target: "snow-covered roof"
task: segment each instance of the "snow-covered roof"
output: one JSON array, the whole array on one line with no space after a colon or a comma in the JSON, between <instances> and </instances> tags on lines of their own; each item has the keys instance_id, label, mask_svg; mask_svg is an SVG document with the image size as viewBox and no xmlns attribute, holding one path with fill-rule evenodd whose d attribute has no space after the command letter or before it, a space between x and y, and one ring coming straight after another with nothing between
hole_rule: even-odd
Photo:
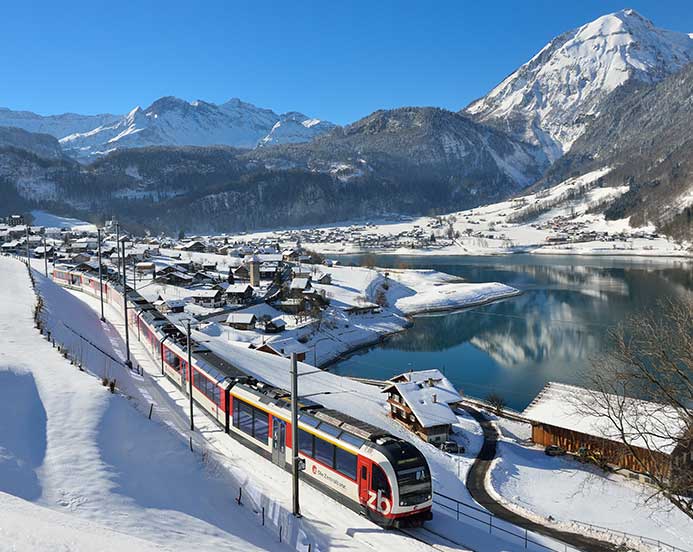
<instances>
[{"instance_id":1,"label":"snow-covered roof","mask_svg":"<svg viewBox=\"0 0 693 552\"><path fill-rule=\"evenodd\" d=\"M437 401L451 404L458 403L461 399L460 393L455 388L453 384L437 369L427 369L429 370L414 371L406 372L389 380L394 383L413 383L425 386L430 389L436 394Z\"/></svg>"},{"instance_id":2,"label":"snow-covered roof","mask_svg":"<svg viewBox=\"0 0 693 552\"><path fill-rule=\"evenodd\" d=\"M290 288L291 289L298 289L302 290L307 288L310 284L310 282L308 278L295 278L291 281Z\"/></svg>"},{"instance_id":3,"label":"snow-covered roof","mask_svg":"<svg viewBox=\"0 0 693 552\"><path fill-rule=\"evenodd\" d=\"M248 288L253 289L250 284L244 283L238 283L230 285L226 288L226 293L245 293Z\"/></svg>"},{"instance_id":4,"label":"snow-covered roof","mask_svg":"<svg viewBox=\"0 0 693 552\"><path fill-rule=\"evenodd\" d=\"M245 313L235 312L228 315L226 322L229 324L253 324L256 318L255 314L251 313Z\"/></svg>"},{"instance_id":5,"label":"snow-covered roof","mask_svg":"<svg viewBox=\"0 0 693 552\"><path fill-rule=\"evenodd\" d=\"M638 399L618 397L614 395L599 396L598 392L575 386L553 382L549 382L525 410L522 415L533 422L541 423L592 436L615 441L624 442L611 420L607 416L606 404L622 405L623 413L622 417L629 433L626 437L626 441L633 446L654 450L667 454L672 453L676 445L675 437L683 434L686 429L683 419L675 409L670 406Z\"/></svg>"},{"instance_id":6,"label":"snow-covered roof","mask_svg":"<svg viewBox=\"0 0 693 552\"><path fill-rule=\"evenodd\" d=\"M265 343L265 345L269 346L274 350L288 357L292 353L306 353L310 349L294 338L290 337L284 337L271 340Z\"/></svg>"},{"instance_id":7,"label":"snow-covered roof","mask_svg":"<svg viewBox=\"0 0 693 552\"><path fill-rule=\"evenodd\" d=\"M191 297L207 298L213 298L220 294L222 290L214 289L199 289L197 290L192 290Z\"/></svg>"},{"instance_id":8,"label":"snow-covered roof","mask_svg":"<svg viewBox=\"0 0 693 552\"><path fill-rule=\"evenodd\" d=\"M423 428L427 428L435 426L455 423L457 418L448 403L440 400L436 388L423 383L411 382L403 382L399 383L394 383L383 391L387 391L394 387L401 396L403 400L412 411L420 424Z\"/></svg>"}]
</instances>

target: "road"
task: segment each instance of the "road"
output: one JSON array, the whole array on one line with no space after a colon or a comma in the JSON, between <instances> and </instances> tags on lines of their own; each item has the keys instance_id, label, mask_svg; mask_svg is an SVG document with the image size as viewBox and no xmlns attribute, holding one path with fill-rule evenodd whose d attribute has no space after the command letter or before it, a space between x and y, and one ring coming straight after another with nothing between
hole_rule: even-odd
<instances>
[{"instance_id":1,"label":"road","mask_svg":"<svg viewBox=\"0 0 693 552\"><path fill-rule=\"evenodd\" d=\"M515 525L564 542L588 552L612 552L616 550L616 546L610 543L572 532L562 530L542 524L520 515L516 512L509 509L495 499L486 489L485 482L487 474L496 455L499 434L496 428L486 416L479 411L469 406L463 407L481 426L483 431L484 443L474 463L467 476L466 485L472 497L490 512L496 516Z\"/></svg>"}]
</instances>

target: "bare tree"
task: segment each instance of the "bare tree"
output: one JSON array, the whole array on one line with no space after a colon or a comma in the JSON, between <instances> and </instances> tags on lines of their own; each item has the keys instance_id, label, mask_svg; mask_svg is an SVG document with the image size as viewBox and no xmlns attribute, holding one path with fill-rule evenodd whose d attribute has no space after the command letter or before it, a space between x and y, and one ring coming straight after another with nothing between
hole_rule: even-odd
<instances>
[{"instance_id":1,"label":"bare tree","mask_svg":"<svg viewBox=\"0 0 693 552\"><path fill-rule=\"evenodd\" d=\"M596 418L595 422L605 427L610 438L624 444L619 454L627 455L637 471L649 476L654 490L647 499L663 496L693 520L693 300L687 299L680 302L666 301L644 314L628 318L625 322L609 332L610 349L604 355L594 361L588 379L591 388L578 400L580 413Z\"/></svg>"},{"instance_id":2,"label":"bare tree","mask_svg":"<svg viewBox=\"0 0 693 552\"><path fill-rule=\"evenodd\" d=\"M502 415L506 405L505 399L499 394L495 392L491 392L486 398L486 402L494 409L497 415Z\"/></svg>"}]
</instances>

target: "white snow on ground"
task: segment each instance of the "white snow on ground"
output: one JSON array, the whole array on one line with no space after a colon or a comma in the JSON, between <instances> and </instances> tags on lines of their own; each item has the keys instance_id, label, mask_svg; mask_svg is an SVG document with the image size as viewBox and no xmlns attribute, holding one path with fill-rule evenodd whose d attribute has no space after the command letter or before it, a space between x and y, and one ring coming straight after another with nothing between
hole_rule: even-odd
<instances>
[{"instance_id":1,"label":"white snow on ground","mask_svg":"<svg viewBox=\"0 0 693 552\"><path fill-rule=\"evenodd\" d=\"M233 504L237 486L229 475L189 451L185 442L158 421L150 421L133 406L146 403L138 382L85 344L80 355L89 369L97 372L109 370L133 399L109 392L96 377L69 364L33 326L32 311L35 298L25 266L15 260L0 256L0 334L4 340L0 358L0 415L4 421L0 426L0 492L17 496L15 500L3 496L0 518L0 536L17 537L18 542L9 541L13 549L31 549L33 543L54 539L68 550L91 550L88 533L96 533L103 549L132 545L134 550L154 549L154 545L180 548L256 550L280 549L275 536L261 529L252 513ZM49 281L37 276L37 285L46 301L45 320L56 338L71 333L61 324L61 317L113 356L118 356L95 312ZM41 506L74 516L72 527L82 528L79 538L67 527L67 518L39 510ZM46 519L39 531L32 530L36 519ZM73 353L79 352L79 339L69 343ZM7 543L0 538L0 550ZM137 538L147 542L139 547Z\"/></svg>"},{"instance_id":2,"label":"white snow on ground","mask_svg":"<svg viewBox=\"0 0 693 552\"><path fill-rule=\"evenodd\" d=\"M384 400L377 389L325 372L303 376L300 380L301 393L332 391L314 399L387 428L393 432L413 440L427 456L434 472L436 489L450 496L471 501L462 482L481 445L481 428L469 417L461 414L455 427L456 439L466 447L466 452L460 456L449 455L416 439L386 416ZM301 485L301 499L304 527L318 538L320 551L338 547L347 550L377 549L428 550L427 546L399 533L382 531L363 518L306 485ZM194 446L205 450L223 463L236 479L244 481L244 488L251 489L250 494L264 494L272 496L276 506L289 507L291 495L289 474L227 437L212 420L196 409ZM487 526L462 516L462 523L457 523L447 515L447 511L437 509L430 527L461 544L455 545L442 539L438 542L442 549L463 550L468 547L481 551L505 551L524 550L523 541L496 530L489 536ZM167 424L184 427L187 422L188 401L174 384L160 375L159 366L133 336L131 343L134 359L146 371L144 381L155 405L155 412L162 412ZM196 334L211 346L225 351L247 355L248 367L261 378L264 373L268 380L278 383L288 381L286 366L278 367L279 357L243 349L222 339L212 340L206 334ZM119 310L106 305L106 318L116 323L107 325L113 341L122 344L123 328ZM70 292L98 312L99 300L77 291ZM300 363L300 369L314 371L312 367ZM538 538L541 542L548 543L546 539Z\"/></svg>"},{"instance_id":3,"label":"white snow on ground","mask_svg":"<svg viewBox=\"0 0 693 552\"><path fill-rule=\"evenodd\" d=\"M603 168L565 181L548 189L505 201L437 217L420 217L392 222L358 223L280 231L260 232L228 236L228 240L251 243L264 238L285 246L293 246L298 238L307 247L327 255L350 254L370 252L404 255L491 255L517 253L623 256L693 256L693 244L676 242L664 236L658 236L652 226L632 227L627 219L607 221L602 213L591 212L628 191L628 187L599 187L599 179L609 172L610 168ZM537 216L527 216L524 220L516 218L522 213L526 215L534 210ZM432 234L437 238L433 244L429 241Z\"/></svg>"},{"instance_id":4,"label":"white snow on ground","mask_svg":"<svg viewBox=\"0 0 693 552\"><path fill-rule=\"evenodd\" d=\"M541 448L530 445L531 429L529 424L499 418L496 422L503 435L498 447L499 458L495 461L489 480L492 490L510 506L545 523L550 515L558 525L569 530L589 533L587 523L601 526L614 531L622 531L664 542L688 550L693 549L693 522L665 501L657 499L645 504L649 489L642 483L631 481L618 474L606 474L597 468L582 464L570 457L547 457ZM639 544L630 540L631 545Z\"/></svg>"},{"instance_id":5,"label":"white snow on ground","mask_svg":"<svg viewBox=\"0 0 693 552\"><path fill-rule=\"evenodd\" d=\"M37 210L33 210L31 213L33 217L32 226L41 226L49 228L59 228L72 229L76 231L93 232L95 233L97 229L95 225L78 219L55 215L45 211Z\"/></svg>"}]
</instances>

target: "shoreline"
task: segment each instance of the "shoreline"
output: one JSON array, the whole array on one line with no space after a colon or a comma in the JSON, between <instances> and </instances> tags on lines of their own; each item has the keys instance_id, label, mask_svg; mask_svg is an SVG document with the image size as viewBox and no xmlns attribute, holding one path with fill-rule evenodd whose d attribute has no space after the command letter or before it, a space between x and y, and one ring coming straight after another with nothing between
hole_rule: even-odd
<instances>
[{"instance_id":1,"label":"shoreline","mask_svg":"<svg viewBox=\"0 0 693 552\"><path fill-rule=\"evenodd\" d=\"M442 316L460 313L481 306L506 300L522 295L524 291L513 288L515 290L502 296L484 299L479 301L471 302L463 306L451 307L445 307L426 309L404 315L408 323L399 330L379 335L377 339L367 343L361 343L344 351L339 353L337 356L322 363L317 364L316 368L329 371L328 368L333 365L349 358L360 351L365 349L369 349L385 342L396 335L406 332L411 329L414 324L417 317L436 316ZM352 377L347 375L343 375L343 377Z\"/></svg>"}]
</instances>

